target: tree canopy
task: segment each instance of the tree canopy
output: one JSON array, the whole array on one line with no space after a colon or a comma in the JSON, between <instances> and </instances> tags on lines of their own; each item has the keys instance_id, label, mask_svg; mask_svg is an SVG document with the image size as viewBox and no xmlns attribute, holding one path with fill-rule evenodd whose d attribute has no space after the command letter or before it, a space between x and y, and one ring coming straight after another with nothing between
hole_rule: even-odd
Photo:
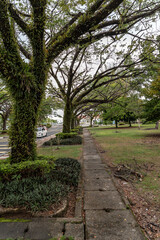
<instances>
[{"instance_id":1,"label":"tree canopy","mask_svg":"<svg viewBox=\"0 0 160 240\"><path fill-rule=\"evenodd\" d=\"M10 141L11 149L11 162L18 162L28 160L34 160L36 156L35 133L35 129L39 107L43 97L49 70L52 62L65 50L75 45L82 47L93 44L105 37L106 44L110 44L110 39L116 40L121 36L126 34L142 38L141 34L137 34L145 29L149 18L153 15L160 9L160 1L154 0L129 0L88 0L84 1L80 0L73 1L59 0L61 1L54 0L50 1L44 0L29 0L25 1L21 0L0 0L0 72L9 90L13 100L13 105L14 115L11 127ZM132 29L139 26L138 22L143 21L143 23L138 30ZM106 39L109 39L108 43Z\"/></svg>"},{"instance_id":2,"label":"tree canopy","mask_svg":"<svg viewBox=\"0 0 160 240\"><path fill-rule=\"evenodd\" d=\"M143 102L136 93L132 93L127 96L125 96L121 97L114 102L103 106L103 118L105 122L110 121L114 121L116 125L117 128L118 126L118 122L121 121L128 122L130 127L132 121L136 121L137 119L141 118L143 111Z\"/></svg>"}]
</instances>

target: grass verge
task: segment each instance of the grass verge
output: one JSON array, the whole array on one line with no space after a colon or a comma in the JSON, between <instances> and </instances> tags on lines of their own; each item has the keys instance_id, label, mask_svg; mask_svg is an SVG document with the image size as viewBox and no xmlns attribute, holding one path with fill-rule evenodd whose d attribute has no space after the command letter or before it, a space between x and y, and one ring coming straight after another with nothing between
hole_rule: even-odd
<instances>
[{"instance_id":1,"label":"grass verge","mask_svg":"<svg viewBox=\"0 0 160 240\"><path fill-rule=\"evenodd\" d=\"M82 146L80 145L70 145L68 146L60 146L44 147L38 148L38 154L43 155L50 156L54 156L55 159L60 158L64 158L64 157L68 158L72 158L79 159L81 157L82 153Z\"/></svg>"},{"instance_id":2,"label":"grass verge","mask_svg":"<svg viewBox=\"0 0 160 240\"><path fill-rule=\"evenodd\" d=\"M146 128L149 128L149 125L145 126L140 130L135 128L119 129L96 128L90 129L91 132L100 146L104 151L104 158L108 159L109 163L117 165L120 164L126 164L131 166L143 175L143 179L135 183L136 188L147 196L153 196L149 199L153 201L160 206L160 130L146 130Z\"/></svg>"},{"instance_id":3,"label":"grass verge","mask_svg":"<svg viewBox=\"0 0 160 240\"><path fill-rule=\"evenodd\" d=\"M147 239L156 240L160 239L160 166L160 130L155 130L152 125L143 125L142 129L134 128L109 129L105 128L94 128L90 130L95 138L102 156L104 162L110 167L115 178L115 182L118 189L125 197L129 202L129 206L135 214L137 220L145 234Z\"/></svg>"}]
</instances>

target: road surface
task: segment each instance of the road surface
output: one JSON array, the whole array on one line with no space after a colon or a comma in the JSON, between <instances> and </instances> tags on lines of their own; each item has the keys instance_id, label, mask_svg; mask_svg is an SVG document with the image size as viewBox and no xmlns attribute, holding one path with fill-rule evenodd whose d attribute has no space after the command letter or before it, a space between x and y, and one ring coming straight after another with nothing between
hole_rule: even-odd
<instances>
[{"instance_id":1,"label":"road surface","mask_svg":"<svg viewBox=\"0 0 160 240\"><path fill-rule=\"evenodd\" d=\"M0 157L6 154L10 151L10 148L8 146L8 137L2 137L4 138L0 138ZM53 125L52 127L48 129L47 136L50 136L54 134L58 133L62 131L62 125ZM43 138L37 138L37 141L41 139Z\"/></svg>"}]
</instances>

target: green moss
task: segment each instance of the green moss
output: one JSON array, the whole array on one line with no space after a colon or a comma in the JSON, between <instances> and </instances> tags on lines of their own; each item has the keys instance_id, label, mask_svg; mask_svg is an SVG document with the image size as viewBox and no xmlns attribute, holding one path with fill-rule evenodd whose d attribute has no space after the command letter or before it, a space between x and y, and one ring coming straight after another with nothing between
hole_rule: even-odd
<instances>
[{"instance_id":1,"label":"green moss","mask_svg":"<svg viewBox=\"0 0 160 240\"><path fill-rule=\"evenodd\" d=\"M0 218L0 222L29 222L32 220L22 219L10 219L4 218Z\"/></svg>"}]
</instances>

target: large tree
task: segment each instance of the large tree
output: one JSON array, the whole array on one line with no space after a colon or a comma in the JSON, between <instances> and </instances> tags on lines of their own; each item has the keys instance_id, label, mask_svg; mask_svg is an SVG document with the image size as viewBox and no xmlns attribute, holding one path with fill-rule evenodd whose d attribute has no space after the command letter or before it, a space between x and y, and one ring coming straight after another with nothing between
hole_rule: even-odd
<instances>
[{"instance_id":1,"label":"large tree","mask_svg":"<svg viewBox=\"0 0 160 240\"><path fill-rule=\"evenodd\" d=\"M78 47L70 49L60 54L59 58L54 60L50 73L52 77L49 83L49 91L51 95L60 98L64 103L63 132L69 132L74 119L78 115L82 112L89 111L89 107L92 109L103 103L107 103L112 101L124 94L139 83L136 77L143 73L145 70L141 65L145 58L141 57L142 56L132 59L132 58L137 50L138 44L132 44L135 38L133 38L130 45L128 47L123 53L120 50L121 44L118 50L113 39L108 46L101 44L82 48Z\"/></svg>"},{"instance_id":2,"label":"large tree","mask_svg":"<svg viewBox=\"0 0 160 240\"><path fill-rule=\"evenodd\" d=\"M11 149L11 163L29 160L34 160L36 156L35 133L35 127L37 120L37 114L45 89L46 82L49 69L52 62L62 52L73 45L77 45L81 46L92 43L106 37L117 38L118 35L128 33L131 28L139 21L152 15L160 8L160 1L155 1L151 0L145 1L109 0L67 1L62 0L58 1L37 0L19 1L9 0L0 0L0 72L9 90L13 100L14 115L11 127L10 141Z\"/></svg>"}]
</instances>

